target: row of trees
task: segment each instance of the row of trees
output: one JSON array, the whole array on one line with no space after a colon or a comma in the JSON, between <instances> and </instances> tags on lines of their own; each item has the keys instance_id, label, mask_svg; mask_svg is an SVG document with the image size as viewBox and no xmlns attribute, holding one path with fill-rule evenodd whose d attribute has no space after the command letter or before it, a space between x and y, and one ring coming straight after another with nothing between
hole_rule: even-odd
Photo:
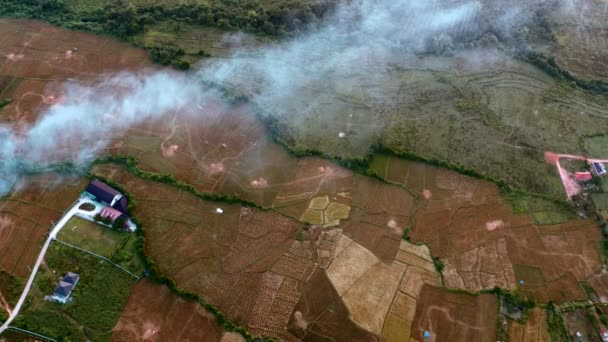
<instances>
[{"instance_id":1,"label":"row of trees","mask_svg":"<svg viewBox=\"0 0 608 342\"><path fill-rule=\"evenodd\" d=\"M558 80L572 83L574 85L580 88L594 93L600 95L608 95L608 82L597 80L587 80L578 78L560 66L558 64L553 56L549 56L533 51L521 51L518 56L526 60L544 71Z\"/></svg>"},{"instance_id":2,"label":"row of trees","mask_svg":"<svg viewBox=\"0 0 608 342\"><path fill-rule=\"evenodd\" d=\"M124 38L132 36L143 31L146 25L169 20L179 21L197 25L214 26L226 29L238 29L255 33L270 35L278 35L299 30L315 24L335 6L338 0L318 1L310 1L304 0L299 2L287 1L264 4L257 0L218 0L196 3L161 3L134 5L130 2L123 0L114 1L101 8L93 10L72 10L64 4L63 0L0 0L0 15L41 19L63 26L106 33Z\"/></svg>"}]
</instances>

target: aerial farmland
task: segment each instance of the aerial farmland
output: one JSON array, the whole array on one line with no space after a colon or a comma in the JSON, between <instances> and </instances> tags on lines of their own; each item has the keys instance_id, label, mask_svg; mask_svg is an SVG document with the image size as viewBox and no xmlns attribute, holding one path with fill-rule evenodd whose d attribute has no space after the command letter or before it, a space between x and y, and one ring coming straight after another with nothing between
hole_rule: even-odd
<instances>
[{"instance_id":1,"label":"aerial farmland","mask_svg":"<svg viewBox=\"0 0 608 342\"><path fill-rule=\"evenodd\" d=\"M608 341L608 82L606 37L607 5L599 0L478 1L356 0L164 1L0 0L0 341L360 341L364 342L521 341Z\"/></svg>"}]
</instances>

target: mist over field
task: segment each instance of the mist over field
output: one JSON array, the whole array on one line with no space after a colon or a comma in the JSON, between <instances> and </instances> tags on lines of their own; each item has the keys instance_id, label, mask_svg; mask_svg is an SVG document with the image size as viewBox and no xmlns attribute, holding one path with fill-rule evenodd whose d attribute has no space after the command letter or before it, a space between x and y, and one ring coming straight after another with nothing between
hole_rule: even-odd
<instances>
[{"instance_id":1,"label":"mist over field","mask_svg":"<svg viewBox=\"0 0 608 342\"><path fill-rule=\"evenodd\" d=\"M398 63L404 54L413 53L450 54L458 45L459 36L474 36L488 25L478 17L485 7L478 1L464 1L358 0L339 7L334 14L328 17L324 26L297 37L264 49L254 58L239 57L238 51L231 59L212 60L195 72L185 73L143 71L102 77L98 85L88 86L71 83L64 85L64 100L54 104L40 116L37 122L23 130L15 130L10 127L0 127L0 195L8 193L21 174L32 165L47 165L68 160L78 165L88 165L110 142L109 137L125 131L130 127L146 121L161 118L168 113L189 111L204 118L205 112L196 108L210 98L219 100L220 95L203 87L202 79L233 88L246 94L257 107L270 114L288 111L300 95L322 85L327 74L347 76L356 71L386 68L389 64ZM508 32L514 21L529 20L529 15L523 10L513 7L493 23ZM572 0L567 0L568 7L576 7Z\"/></svg>"}]
</instances>

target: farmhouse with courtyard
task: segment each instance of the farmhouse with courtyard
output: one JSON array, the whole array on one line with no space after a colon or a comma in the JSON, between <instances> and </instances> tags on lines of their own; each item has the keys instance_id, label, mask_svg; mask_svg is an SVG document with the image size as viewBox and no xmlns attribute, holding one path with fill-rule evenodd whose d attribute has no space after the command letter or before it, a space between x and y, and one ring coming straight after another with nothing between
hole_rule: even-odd
<instances>
[{"instance_id":1,"label":"farmhouse with courtyard","mask_svg":"<svg viewBox=\"0 0 608 342\"><path fill-rule=\"evenodd\" d=\"M68 302L73 291L75 287L79 280L80 276L76 273L68 272L59 282L55 288L51 298L58 302L64 304Z\"/></svg>"},{"instance_id":2,"label":"farmhouse with courtyard","mask_svg":"<svg viewBox=\"0 0 608 342\"><path fill-rule=\"evenodd\" d=\"M114 224L121 225L123 224L118 222L124 222L124 226L122 228L133 231L136 229L135 224L131 221L127 215L128 201L128 197L117 190L102 182L96 179L95 178L85 189L83 195L90 198L102 206L101 210L96 212L94 220L97 221L103 221L107 224ZM121 221L117 221L119 218Z\"/></svg>"}]
</instances>

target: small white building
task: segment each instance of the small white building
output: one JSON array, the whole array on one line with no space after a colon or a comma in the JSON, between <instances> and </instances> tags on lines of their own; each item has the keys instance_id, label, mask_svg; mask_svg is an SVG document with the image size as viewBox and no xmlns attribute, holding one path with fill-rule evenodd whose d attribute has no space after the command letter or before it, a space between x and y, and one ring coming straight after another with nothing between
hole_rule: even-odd
<instances>
[{"instance_id":1,"label":"small white building","mask_svg":"<svg viewBox=\"0 0 608 342\"><path fill-rule=\"evenodd\" d=\"M597 175L600 176L602 176L608 173L604 164L600 162L593 162L591 166L592 171Z\"/></svg>"}]
</instances>

